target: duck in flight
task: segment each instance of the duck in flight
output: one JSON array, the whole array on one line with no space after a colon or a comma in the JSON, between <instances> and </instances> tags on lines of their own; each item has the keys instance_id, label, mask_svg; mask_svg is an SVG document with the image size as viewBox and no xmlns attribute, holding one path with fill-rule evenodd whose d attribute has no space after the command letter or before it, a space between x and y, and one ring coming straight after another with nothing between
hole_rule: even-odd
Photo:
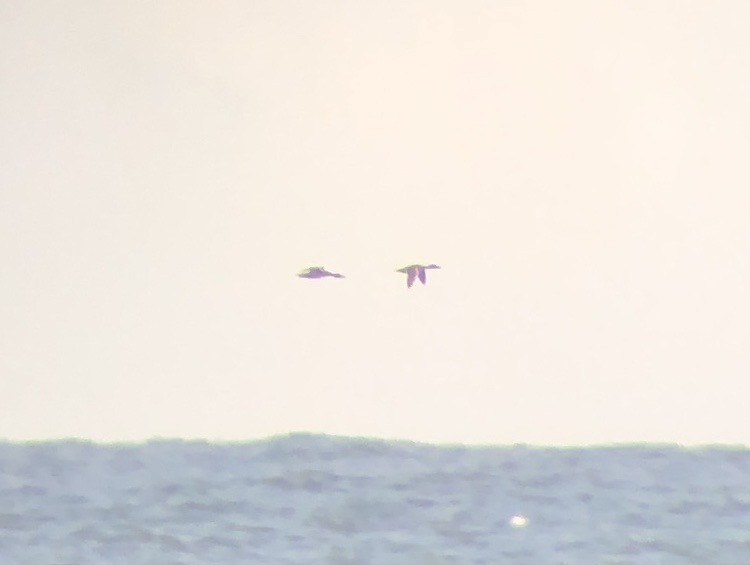
<instances>
[{"instance_id":1,"label":"duck in flight","mask_svg":"<svg viewBox=\"0 0 750 565\"><path fill-rule=\"evenodd\" d=\"M407 288L411 287L417 277L418 277L422 284L426 284L426 269L441 269L438 265L433 264L425 265L413 264L397 270L397 272L401 272L407 274Z\"/></svg>"},{"instance_id":2,"label":"duck in flight","mask_svg":"<svg viewBox=\"0 0 750 565\"><path fill-rule=\"evenodd\" d=\"M344 275L327 271L324 267L310 267L298 273L298 277L313 279L328 277L341 278L345 278Z\"/></svg>"}]
</instances>

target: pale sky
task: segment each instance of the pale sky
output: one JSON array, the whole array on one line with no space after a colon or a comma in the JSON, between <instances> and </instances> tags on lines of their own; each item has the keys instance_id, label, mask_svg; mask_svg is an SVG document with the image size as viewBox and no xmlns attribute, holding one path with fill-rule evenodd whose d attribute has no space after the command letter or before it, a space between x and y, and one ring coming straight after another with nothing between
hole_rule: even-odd
<instances>
[{"instance_id":1,"label":"pale sky","mask_svg":"<svg viewBox=\"0 0 750 565\"><path fill-rule=\"evenodd\" d=\"M302 431L440 442L570 444L644 441L750 443L750 56L750 2L737 1L380 1L318 0L91 2L0 2L0 435L15 440L76 437L105 441L173 437L235 440ZM397 268L415 261L442 265L408 291ZM294 274L313 264L346 274L346 279L303 280Z\"/></svg>"}]
</instances>

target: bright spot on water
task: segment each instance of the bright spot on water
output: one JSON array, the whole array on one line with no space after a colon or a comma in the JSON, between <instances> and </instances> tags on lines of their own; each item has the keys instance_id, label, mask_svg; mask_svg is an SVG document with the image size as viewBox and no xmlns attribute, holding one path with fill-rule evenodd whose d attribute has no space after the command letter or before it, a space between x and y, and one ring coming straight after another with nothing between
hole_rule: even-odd
<instances>
[{"instance_id":1,"label":"bright spot on water","mask_svg":"<svg viewBox=\"0 0 750 565\"><path fill-rule=\"evenodd\" d=\"M518 528L525 527L528 523L528 519L523 516L517 515L510 518L509 522L512 527Z\"/></svg>"}]
</instances>

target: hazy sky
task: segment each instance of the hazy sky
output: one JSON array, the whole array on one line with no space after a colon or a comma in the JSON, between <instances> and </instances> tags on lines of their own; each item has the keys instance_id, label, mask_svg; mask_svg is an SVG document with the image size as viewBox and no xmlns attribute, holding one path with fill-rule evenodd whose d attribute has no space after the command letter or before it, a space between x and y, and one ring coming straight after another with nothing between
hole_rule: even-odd
<instances>
[{"instance_id":1,"label":"hazy sky","mask_svg":"<svg viewBox=\"0 0 750 565\"><path fill-rule=\"evenodd\" d=\"M243 439L296 431L464 442L571 444L630 441L750 442L750 103L750 2L739 1L413 1L285 0L180 2L0 2L0 437L19 439L76 436L101 440L130 440L161 436ZM396 269L412 262L435 262L444 267L410 290ZM345 273L347 279L303 280L294 274L310 264Z\"/></svg>"}]
</instances>

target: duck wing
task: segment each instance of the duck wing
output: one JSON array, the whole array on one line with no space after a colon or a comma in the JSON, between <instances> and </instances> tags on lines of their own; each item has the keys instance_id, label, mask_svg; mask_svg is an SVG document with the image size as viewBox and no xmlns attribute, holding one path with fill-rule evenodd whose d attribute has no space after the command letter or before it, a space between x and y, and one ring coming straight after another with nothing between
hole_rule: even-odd
<instances>
[{"instance_id":1,"label":"duck wing","mask_svg":"<svg viewBox=\"0 0 750 565\"><path fill-rule=\"evenodd\" d=\"M419 279L422 283L422 284L426 284L426 271L423 267L419 267L418 269L418 273Z\"/></svg>"},{"instance_id":2,"label":"duck wing","mask_svg":"<svg viewBox=\"0 0 750 565\"><path fill-rule=\"evenodd\" d=\"M413 284L415 280L417 274L417 270L415 269L410 269L407 273L407 288L410 288Z\"/></svg>"}]
</instances>

